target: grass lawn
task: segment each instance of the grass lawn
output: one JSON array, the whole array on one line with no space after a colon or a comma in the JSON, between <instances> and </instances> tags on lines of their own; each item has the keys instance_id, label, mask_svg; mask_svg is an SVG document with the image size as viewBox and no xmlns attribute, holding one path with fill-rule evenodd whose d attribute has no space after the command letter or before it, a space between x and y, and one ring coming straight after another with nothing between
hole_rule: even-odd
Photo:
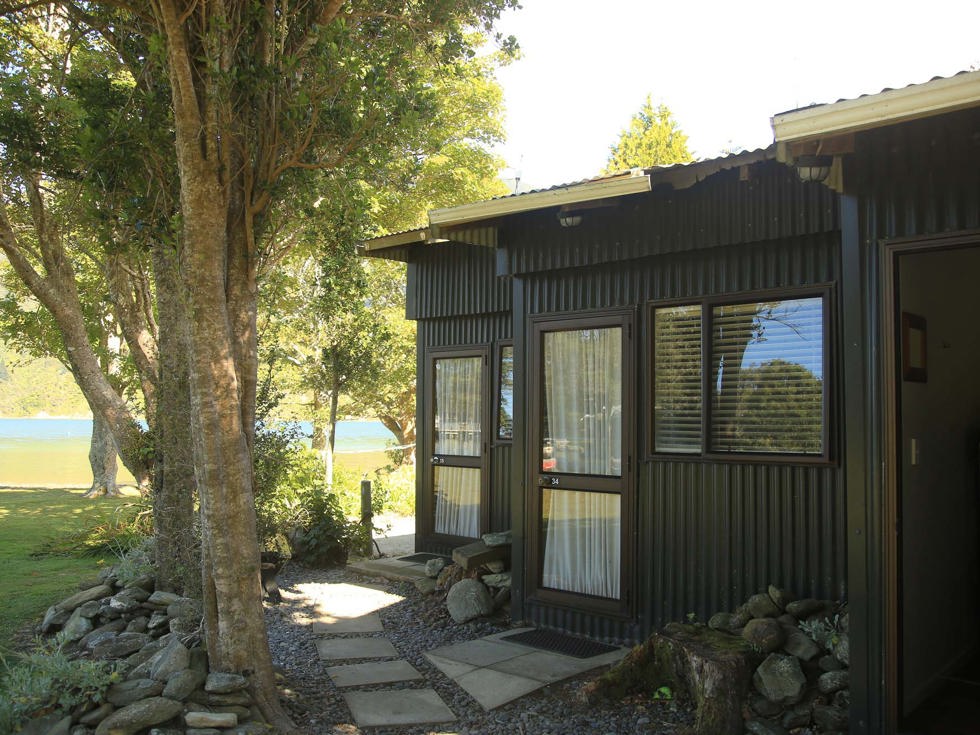
<instances>
[{"instance_id":1,"label":"grass lawn","mask_svg":"<svg viewBox=\"0 0 980 735\"><path fill-rule=\"evenodd\" d=\"M117 507L138 497L135 490L126 490L132 495L122 498L89 500L81 497L85 490L0 488L0 575L5 585L4 594L0 598L0 650L10 648L12 634L27 623L40 620L47 607L77 590L80 582L95 577L100 567L109 560L92 557L51 556L32 557L45 541L70 532L88 528L109 517Z\"/></svg>"}]
</instances>

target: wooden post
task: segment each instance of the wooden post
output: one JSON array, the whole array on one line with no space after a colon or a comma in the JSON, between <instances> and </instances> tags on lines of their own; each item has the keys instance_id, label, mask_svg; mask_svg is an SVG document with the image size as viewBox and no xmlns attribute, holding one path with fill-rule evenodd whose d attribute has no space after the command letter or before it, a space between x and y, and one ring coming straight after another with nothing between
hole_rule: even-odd
<instances>
[{"instance_id":1,"label":"wooden post","mask_svg":"<svg viewBox=\"0 0 980 735\"><path fill-rule=\"evenodd\" d=\"M363 553L367 557L372 557L373 533L372 487L371 481L364 478L361 482L361 522L367 529Z\"/></svg>"}]
</instances>

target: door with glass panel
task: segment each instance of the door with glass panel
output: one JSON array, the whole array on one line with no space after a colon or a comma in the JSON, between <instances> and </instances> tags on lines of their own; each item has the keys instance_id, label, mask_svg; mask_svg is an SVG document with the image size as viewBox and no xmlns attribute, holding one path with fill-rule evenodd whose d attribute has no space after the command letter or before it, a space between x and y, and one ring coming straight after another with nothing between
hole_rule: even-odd
<instances>
[{"instance_id":1,"label":"door with glass panel","mask_svg":"<svg viewBox=\"0 0 980 735\"><path fill-rule=\"evenodd\" d=\"M487 372L488 354L484 348L433 353L430 361L434 391L429 420L433 439L433 450L429 480L433 530L438 535L470 539L478 538L484 525L486 475L488 396Z\"/></svg>"},{"instance_id":2,"label":"door with glass panel","mask_svg":"<svg viewBox=\"0 0 980 735\"><path fill-rule=\"evenodd\" d=\"M591 598L586 604L612 611L624 611L629 600L626 570L631 565L629 548L632 493L630 489L632 405L631 376L632 354L631 313L617 313L586 319L541 320L534 323L532 331L534 362L531 405L535 406L528 454L533 464L530 505L533 528L529 529L536 551L537 595L542 598Z\"/></svg>"}]
</instances>

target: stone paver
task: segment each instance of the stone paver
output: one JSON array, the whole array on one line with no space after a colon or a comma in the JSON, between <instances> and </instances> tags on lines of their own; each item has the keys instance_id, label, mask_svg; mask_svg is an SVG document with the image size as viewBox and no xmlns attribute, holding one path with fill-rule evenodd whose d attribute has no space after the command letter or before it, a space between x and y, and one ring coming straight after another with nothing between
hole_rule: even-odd
<instances>
[{"instance_id":1,"label":"stone paver","mask_svg":"<svg viewBox=\"0 0 980 735\"><path fill-rule=\"evenodd\" d=\"M456 719L455 715L433 689L416 689L412 690L349 692L343 694L358 727L376 727L450 722Z\"/></svg>"},{"instance_id":2,"label":"stone paver","mask_svg":"<svg viewBox=\"0 0 980 735\"><path fill-rule=\"evenodd\" d=\"M461 662L450 659L444 658L432 653L426 653L425 656L431 663L449 678L455 680L460 676L477 668L477 667L471 664Z\"/></svg>"},{"instance_id":3,"label":"stone paver","mask_svg":"<svg viewBox=\"0 0 980 735\"><path fill-rule=\"evenodd\" d=\"M429 652L442 658L457 661L479 667L489 666L511 658L523 655L529 652L528 648L511 644L497 640L478 639L439 648Z\"/></svg>"},{"instance_id":4,"label":"stone paver","mask_svg":"<svg viewBox=\"0 0 980 735\"><path fill-rule=\"evenodd\" d=\"M327 661L335 660L398 657L398 653L394 646L386 638L372 637L361 637L357 638L331 639L317 641L317 648L320 658Z\"/></svg>"},{"instance_id":5,"label":"stone paver","mask_svg":"<svg viewBox=\"0 0 980 735\"><path fill-rule=\"evenodd\" d=\"M346 633L364 633L383 632L384 629L379 615L375 612L352 618L332 618L328 620L319 620L314 622L311 627L315 632L335 634Z\"/></svg>"},{"instance_id":6,"label":"stone paver","mask_svg":"<svg viewBox=\"0 0 980 735\"><path fill-rule=\"evenodd\" d=\"M415 669L409 662L402 660L395 661L371 662L331 667L326 670L336 686L343 687L358 686L416 680L422 678L422 674Z\"/></svg>"},{"instance_id":7,"label":"stone paver","mask_svg":"<svg viewBox=\"0 0 980 735\"><path fill-rule=\"evenodd\" d=\"M500 672L490 668L477 668L455 679L456 683L460 686L487 710L498 707L544 686L544 682L509 673Z\"/></svg>"}]
</instances>

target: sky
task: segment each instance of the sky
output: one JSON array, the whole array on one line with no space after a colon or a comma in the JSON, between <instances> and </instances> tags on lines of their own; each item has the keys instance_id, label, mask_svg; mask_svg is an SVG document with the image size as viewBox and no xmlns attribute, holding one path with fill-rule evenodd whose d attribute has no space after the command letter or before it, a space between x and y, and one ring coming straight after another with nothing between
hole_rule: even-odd
<instances>
[{"instance_id":1,"label":"sky","mask_svg":"<svg viewBox=\"0 0 980 735\"><path fill-rule=\"evenodd\" d=\"M714 158L728 149L756 149L772 143L771 115L815 103L834 102L980 67L980 1L976 0L826 0L819 2L748 0L725 2L718 0L522 0L523 9L507 12L496 27L505 35L515 35L522 49L522 58L497 73L505 95L507 142L496 149L508 165L504 178L521 177L521 190L576 181L597 175L607 160L609 149L650 94L655 105L663 102L673 113L696 158Z\"/></svg>"}]
</instances>

